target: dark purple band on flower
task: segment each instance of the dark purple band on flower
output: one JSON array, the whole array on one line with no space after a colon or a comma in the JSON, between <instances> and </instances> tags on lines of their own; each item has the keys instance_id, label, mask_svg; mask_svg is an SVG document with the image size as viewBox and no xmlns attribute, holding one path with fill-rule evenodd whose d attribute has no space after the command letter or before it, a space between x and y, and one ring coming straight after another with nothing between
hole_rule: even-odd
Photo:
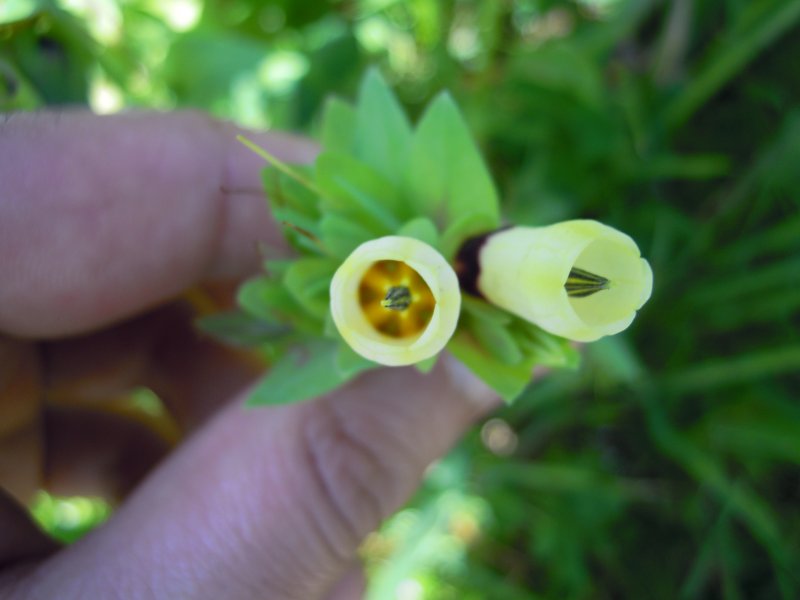
<instances>
[{"instance_id":1,"label":"dark purple band on flower","mask_svg":"<svg viewBox=\"0 0 800 600\"><path fill-rule=\"evenodd\" d=\"M512 225L507 225L492 231L469 238L464 242L456 254L455 263L455 270L459 280L460 287L464 291L480 298L484 298L483 294L478 287L478 282L480 275L480 253L483 247L489 238L496 233L509 229Z\"/></svg>"}]
</instances>

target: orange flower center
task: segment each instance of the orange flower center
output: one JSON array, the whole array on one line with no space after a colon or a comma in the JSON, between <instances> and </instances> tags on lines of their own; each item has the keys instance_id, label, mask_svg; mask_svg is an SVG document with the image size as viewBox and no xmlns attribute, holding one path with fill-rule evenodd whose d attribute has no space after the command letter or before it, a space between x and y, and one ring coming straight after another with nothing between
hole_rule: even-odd
<instances>
[{"instance_id":1,"label":"orange flower center","mask_svg":"<svg viewBox=\"0 0 800 600\"><path fill-rule=\"evenodd\" d=\"M364 275L359 286L359 301L366 318L377 331L394 338L404 338L416 335L423 331L431 319L436 303L435 299L429 287L420 275L404 262L392 260L384 260L373 263Z\"/></svg>"}]
</instances>

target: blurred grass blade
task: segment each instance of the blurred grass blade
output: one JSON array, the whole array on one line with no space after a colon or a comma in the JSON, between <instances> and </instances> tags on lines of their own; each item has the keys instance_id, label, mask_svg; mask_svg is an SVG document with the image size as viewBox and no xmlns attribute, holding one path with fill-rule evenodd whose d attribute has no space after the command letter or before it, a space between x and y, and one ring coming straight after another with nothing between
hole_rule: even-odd
<instances>
[{"instance_id":1,"label":"blurred grass blade","mask_svg":"<svg viewBox=\"0 0 800 600\"><path fill-rule=\"evenodd\" d=\"M687 121L692 115L697 110L732 79L749 63L776 40L794 27L800 18L800 0L770 0L772 1L747 3L739 14L739 19L729 30L724 40L711 50L702 68L689 80L688 84L665 110L664 120L668 128L675 129ZM756 21L751 26L750 21Z\"/></svg>"},{"instance_id":2,"label":"blurred grass blade","mask_svg":"<svg viewBox=\"0 0 800 600\"><path fill-rule=\"evenodd\" d=\"M669 392L682 394L704 392L718 388L756 381L773 376L800 371L800 344L774 349L760 350L727 358L713 359L667 376L662 380Z\"/></svg>"}]
</instances>

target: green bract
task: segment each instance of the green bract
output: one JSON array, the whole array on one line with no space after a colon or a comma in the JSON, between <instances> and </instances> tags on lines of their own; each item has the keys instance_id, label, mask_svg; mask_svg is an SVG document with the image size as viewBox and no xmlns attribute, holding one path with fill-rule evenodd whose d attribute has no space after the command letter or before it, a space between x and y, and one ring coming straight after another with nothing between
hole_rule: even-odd
<instances>
[{"instance_id":1,"label":"green bract","mask_svg":"<svg viewBox=\"0 0 800 600\"><path fill-rule=\"evenodd\" d=\"M273 365L250 399L252 405L288 403L308 399L336 388L362 371L379 366L352 351L332 323L329 292L333 275L346 258L363 243L389 235L416 238L437 250L451 265L464 240L500 227L500 207L493 181L456 104L446 92L438 96L425 111L416 127L412 127L398 102L376 70L365 76L355 106L334 98L328 101L322 121L321 152L313 166L288 166L267 155L270 165L264 169L264 186L274 218L285 225L285 235L298 254L294 260L267 261L264 274L242 285L238 298L243 315L206 318L200 325L223 338L260 347ZM536 365L575 366L578 356L565 340L465 293L456 331L446 348L509 402L524 390ZM436 357L415 364L422 372L431 369Z\"/></svg>"}]
</instances>

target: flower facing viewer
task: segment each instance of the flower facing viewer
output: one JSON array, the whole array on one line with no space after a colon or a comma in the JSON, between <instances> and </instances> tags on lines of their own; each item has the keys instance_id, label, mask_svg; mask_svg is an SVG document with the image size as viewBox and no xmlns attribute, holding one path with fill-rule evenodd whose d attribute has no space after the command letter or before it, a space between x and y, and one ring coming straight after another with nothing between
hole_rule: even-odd
<instances>
[{"instance_id":1,"label":"flower facing viewer","mask_svg":"<svg viewBox=\"0 0 800 600\"><path fill-rule=\"evenodd\" d=\"M537 325L548 332L573 340L587 342L622 331L630 325L638 309L649 299L652 289L652 271L647 261L641 257L636 243L628 236L608 226L592 220L572 220L544 227L514 227L489 234L477 250L478 276L476 288L488 301Z\"/></svg>"},{"instance_id":2,"label":"flower facing viewer","mask_svg":"<svg viewBox=\"0 0 800 600\"><path fill-rule=\"evenodd\" d=\"M366 242L355 249L335 273L330 286L331 310L334 322L339 332L352 349L364 357L387 366L410 365L431 357L444 348L455 330L459 315L461 300L458 280L453 270L443 257L431 246L413 238L398 236L388 236Z\"/></svg>"},{"instance_id":3,"label":"flower facing viewer","mask_svg":"<svg viewBox=\"0 0 800 600\"><path fill-rule=\"evenodd\" d=\"M417 365L426 372L432 358L444 348L507 401L513 401L525 390L534 366L568 367L580 359L564 338L588 342L624 330L651 293L652 272L631 238L596 221L570 221L547 227L500 228L502 217L500 198L489 171L456 104L446 93L436 97L413 128L391 90L375 71L368 72L353 106L335 100L328 104L323 119L321 151L313 168L288 165L240 135L238 139L271 165L264 173L265 191L271 202L274 220L285 224L288 241L301 255L294 261L270 261L264 274L248 282L238 297L245 317L236 323L240 333L233 337L231 320L204 321L206 330L216 330L246 346L261 337L275 364L250 397L250 405L296 402L319 396L378 364L389 366ZM476 295L486 302L463 298L465 313L461 315L462 293Z\"/></svg>"}]
</instances>

